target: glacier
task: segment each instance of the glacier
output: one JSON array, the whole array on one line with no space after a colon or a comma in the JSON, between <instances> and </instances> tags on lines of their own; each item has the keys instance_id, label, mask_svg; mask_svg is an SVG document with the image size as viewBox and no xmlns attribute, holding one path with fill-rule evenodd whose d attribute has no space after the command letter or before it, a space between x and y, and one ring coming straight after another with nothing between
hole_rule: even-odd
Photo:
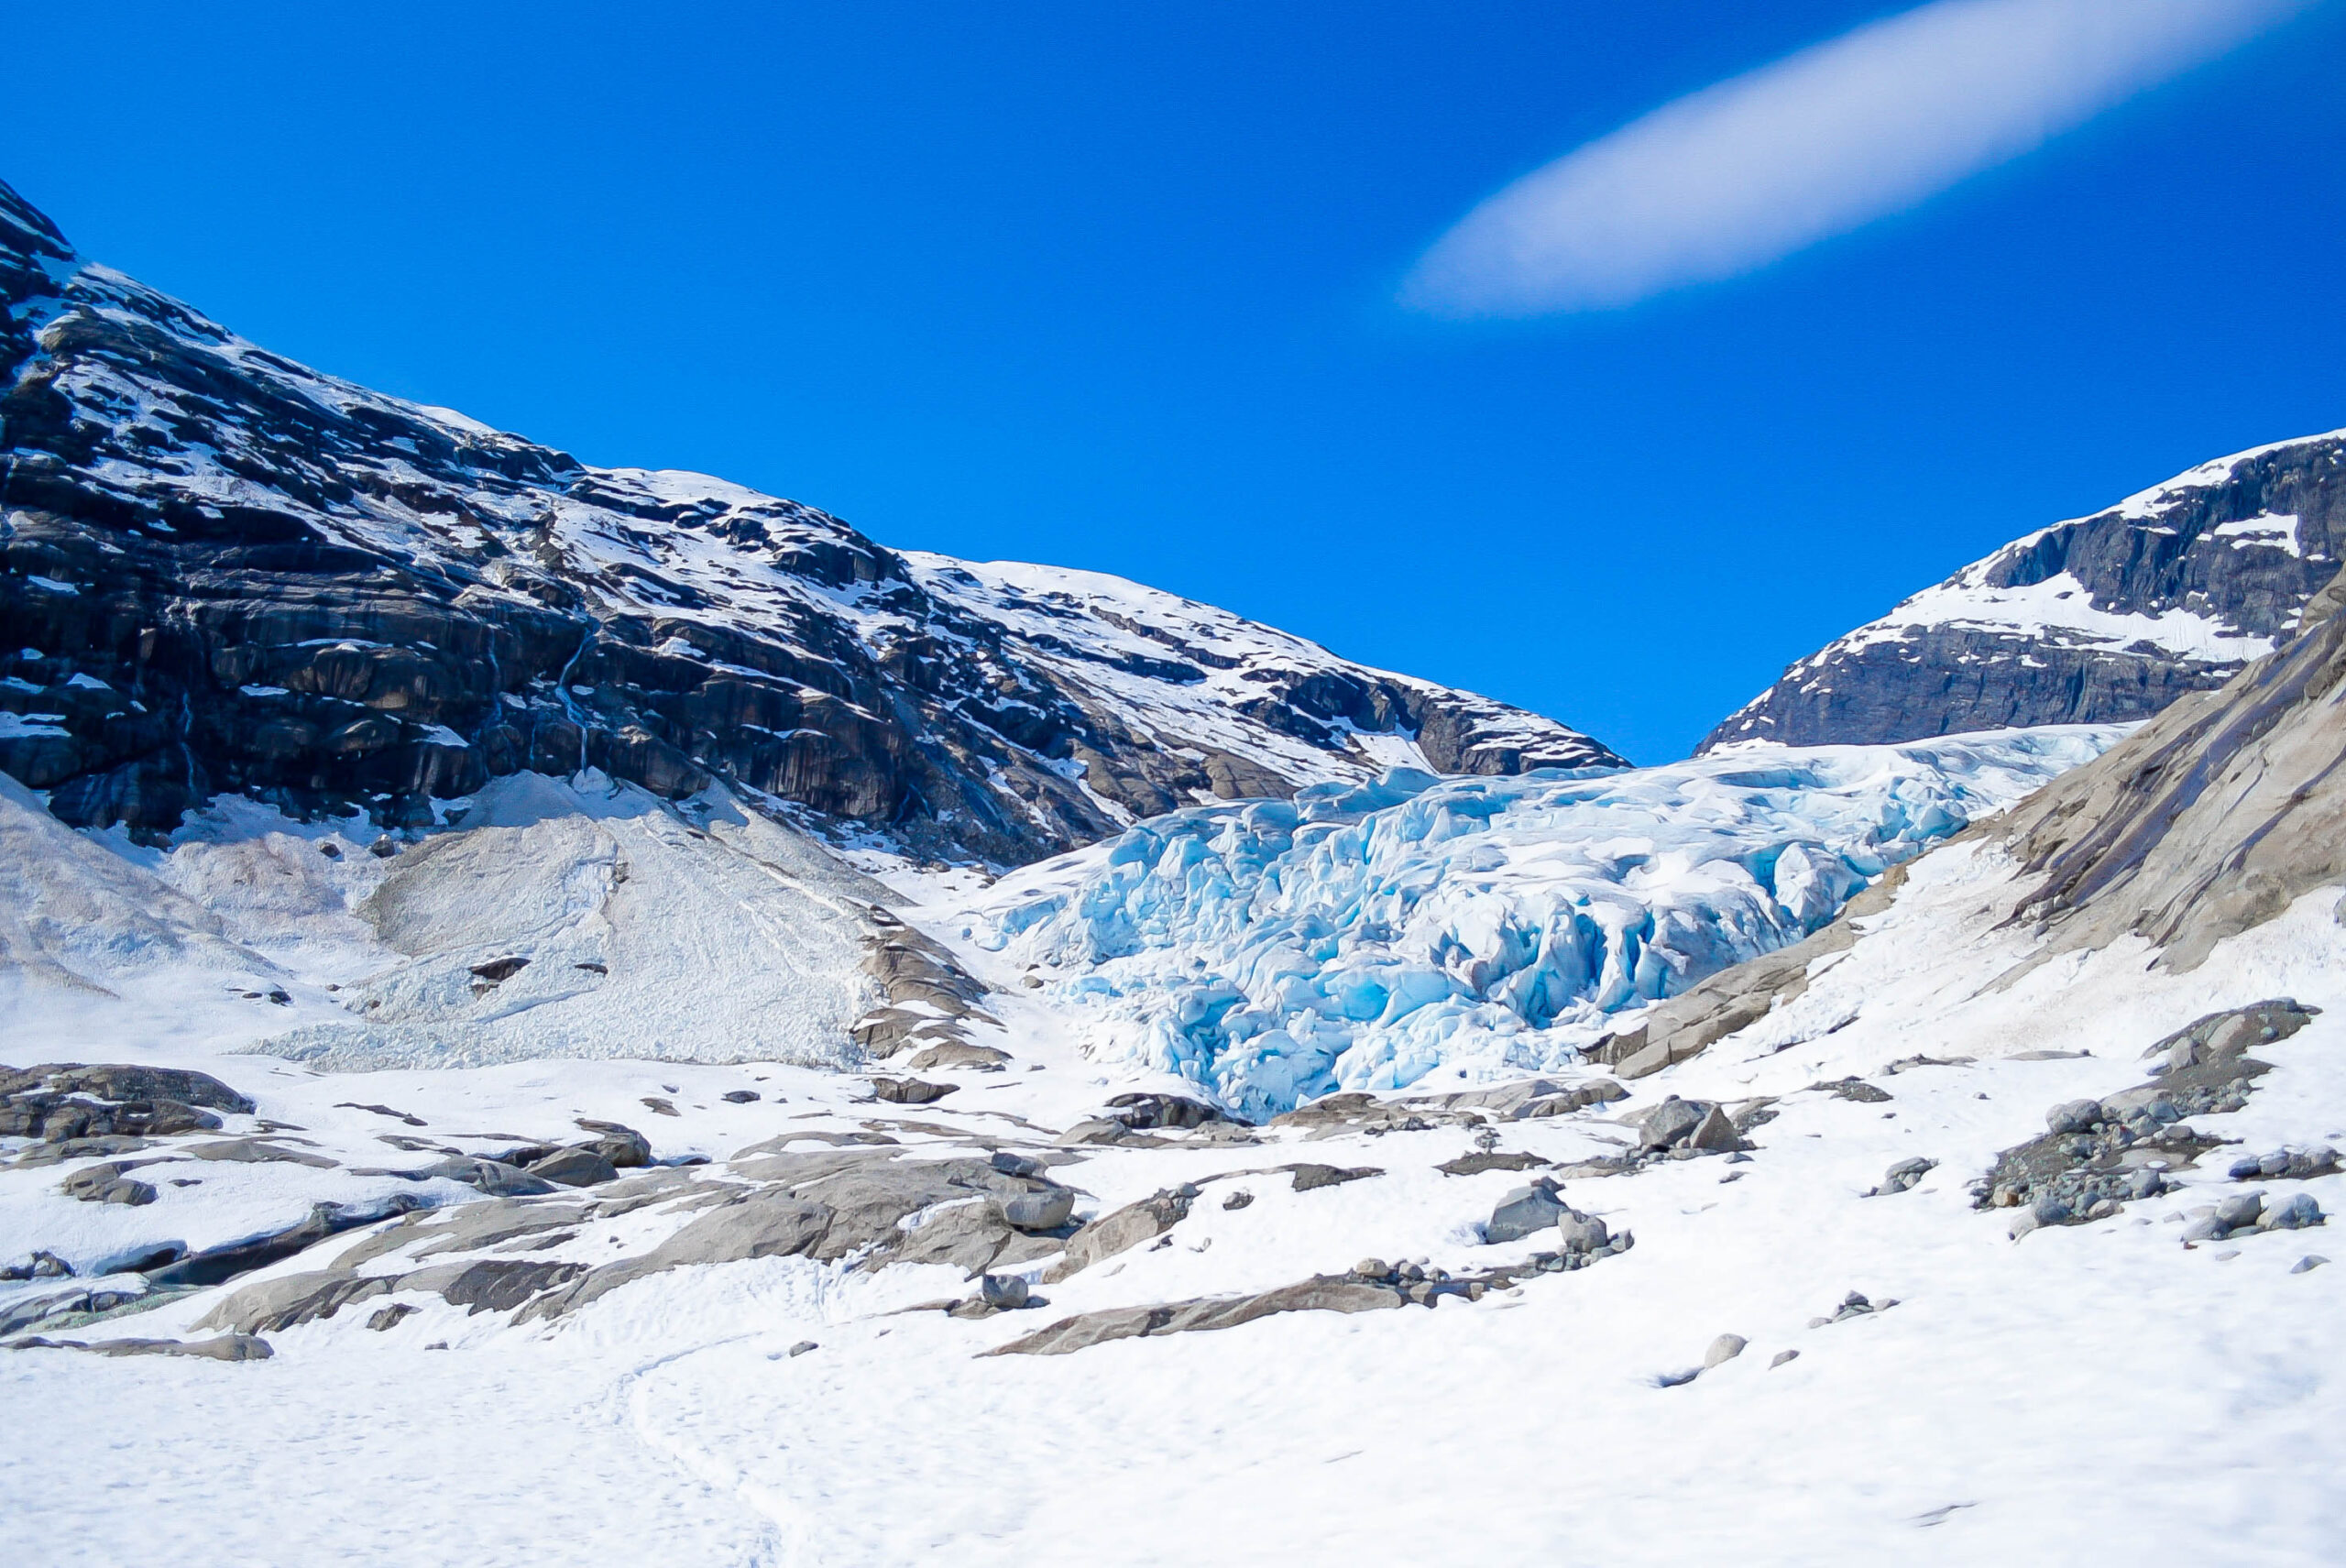
<instances>
[{"instance_id":1,"label":"glacier","mask_svg":"<svg viewBox=\"0 0 2346 1568\"><path fill-rule=\"evenodd\" d=\"M1026 969L1044 997L1065 1006L1093 1059L1179 1075L1239 1115L1257 1121L1332 1091L1404 1088L1442 1069L1469 1080L1562 1068L1630 1012L1815 931L1883 872L2115 745L2127 726L2056 726L1964 735L1902 745L1788 748L1752 742L1684 762L1631 770L1549 769L1512 778L1447 778L1400 767L1366 784L1318 784L1288 799L1216 804L1152 817L1112 840L1002 883L964 928L969 941Z\"/></svg>"}]
</instances>

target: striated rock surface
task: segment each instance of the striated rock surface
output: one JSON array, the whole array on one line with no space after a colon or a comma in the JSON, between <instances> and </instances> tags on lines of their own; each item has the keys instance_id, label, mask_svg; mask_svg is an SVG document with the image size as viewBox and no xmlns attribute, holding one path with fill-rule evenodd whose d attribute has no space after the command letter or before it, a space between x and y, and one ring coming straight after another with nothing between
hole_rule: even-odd
<instances>
[{"instance_id":1,"label":"striated rock surface","mask_svg":"<svg viewBox=\"0 0 2346 1568\"><path fill-rule=\"evenodd\" d=\"M360 805L389 827L430 824L433 800L469 795L496 774L596 769L673 799L717 779L930 853L1021 862L1100 838L1127 820L1207 798L1285 794L1306 783L1365 780L1398 763L1481 774L1618 762L1604 747L1559 724L1467 694L1366 668L1220 610L1099 575L891 552L817 510L694 474L598 468L450 412L378 395L269 354L181 304L78 256L48 219L0 184L0 769L40 791L66 822L162 832L207 795L242 791L299 814Z\"/></svg>"},{"instance_id":2,"label":"striated rock surface","mask_svg":"<svg viewBox=\"0 0 2346 1568\"><path fill-rule=\"evenodd\" d=\"M2055 723L2132 721L2150 718L2189 693L2212 689L2286 639L2346 554L2346 431L2254 449L2204 465L2090 517L2058 523L2016 541L1792 666L1776 684L1717 726L1701 750L1749 740L1796 744L1898 742L1943 734Z\"/></svg>"}]
</instances>

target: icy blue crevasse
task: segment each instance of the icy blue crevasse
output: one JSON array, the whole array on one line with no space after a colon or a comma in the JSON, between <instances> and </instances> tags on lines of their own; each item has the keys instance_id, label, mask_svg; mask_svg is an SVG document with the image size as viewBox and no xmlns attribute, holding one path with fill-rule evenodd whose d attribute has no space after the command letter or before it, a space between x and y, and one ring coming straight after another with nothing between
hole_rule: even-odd
<instances>
[{"instance_id":1,"label":"icy blue crevasse","mask_svg":"<svg viewBox=\"0 0 2346 1568\"><path fill-rule=\"evenodd\" d=\"M2114 744L2122 728L2075 726L1987 733L1897 746L1736 749L1665 767L1443 780L1401 769L1369 785L1317 785L1286 800L1184 809L1134 827L1075 889L990 908L982 940L1051 972L1053 992L1078 1010L1093 1053L1186 1076L1239 1113L1259 1118L1337 1089L1403 1087L1444 1066L1469 1077L1554 1068L1633 1010L1821 927L1873 877Z\"/></svg>"}]
</instances>

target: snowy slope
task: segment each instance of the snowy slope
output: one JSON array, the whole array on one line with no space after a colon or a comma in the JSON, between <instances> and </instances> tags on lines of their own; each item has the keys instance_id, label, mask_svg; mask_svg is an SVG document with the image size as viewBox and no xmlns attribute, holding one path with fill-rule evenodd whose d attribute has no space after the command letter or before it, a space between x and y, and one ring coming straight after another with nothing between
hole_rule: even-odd
<instances>
[{"instance_id":1,"label":"snowy slope","mask_svg":"<svg viewBox=\"0 0 2346 1568\"><path fill-rule=\"evenodd\" d=\"M1620 761L1567 727L1477 696L1349 663L1301 639L1098 574L897 555L817 510L697 474L585 466L565 454L306 369L74 253L45 219L0 185L0 769L43 791L70 821L162 834L213 795L245 792L300 816L363 806L379 826L427 824L432 806L525 768L564 777L587 765L673 799L720 779L752 805L767 799L924 855L1015 864L1092 840L1139 817L1194 803L1372 777L1398 760L1476 774Z\"/></svg>"},{"instance_id":2,"label":"snowy slope","mask_svg":"<svg viewBox=\"0 0 2346 1568\"><path fill-rule=\"evenodd\" d=\"M1400 1089L1443 1067L1480 1078L1562 1068L1627 1014L1741 960L1792 943L1822 926L1882 872L2108 748L2119 730L2076 727L1970 737L1899 748L1740 748L1702 761L1619 773L1445 782L1400 771L1368 787L1321 786L1286 802L1194 810L1145 822L1102 847L1030 869L995 889L963 933L1032 972L1075 1018L1093 1056L1183 1076L1255 1120L1340 1089Z\"/></svg>"},{"instance_id":3,"label":"snowy slope","mask_svg":"<svg viewBox=\"0 0 2346 1568\"><path fill-rule=\"evenodd\" d=\"M1798 744L1891 741L2009 725L2142 720L2187 693L2212 688L2294 631L2301 609L2346 559L2346 431L2259 447L2205 464L2088 517L2058 523L2021 538L1812 654L1714 730L1704 749L1753 738Z\"/></svg>"}]
</instances>

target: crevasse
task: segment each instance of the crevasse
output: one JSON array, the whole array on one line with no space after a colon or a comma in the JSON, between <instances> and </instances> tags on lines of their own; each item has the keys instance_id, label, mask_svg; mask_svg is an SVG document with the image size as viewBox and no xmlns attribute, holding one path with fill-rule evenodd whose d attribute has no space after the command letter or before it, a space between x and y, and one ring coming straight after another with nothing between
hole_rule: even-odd
<instances>
[{"instance_id":1,"label":"crevasse","mask_svg":"<svg viewBox=\"0 0 2346 1568\"><path fill-rule=\"evenodd\" d=\"M1739 747L1686 762L1628 771L1550 770L1513 778L1452 778L1398 769L1368 785L1313 785L1291 800L1219 804L1157 817L1124 832L1073 886L1004 901L983 912L981 944L1043 970L1051 993L1073 1005L1093 1056L1182 1075L1241 1114L1260 1118L1335 1090L1400 1088L1444 1068L1463 1078L1557 1068L1634 1010L1818 929L1875 876L2114 744L2122 727L2071 726L1983 733L1895 746Z\"/></svg>"}]
</instances>

